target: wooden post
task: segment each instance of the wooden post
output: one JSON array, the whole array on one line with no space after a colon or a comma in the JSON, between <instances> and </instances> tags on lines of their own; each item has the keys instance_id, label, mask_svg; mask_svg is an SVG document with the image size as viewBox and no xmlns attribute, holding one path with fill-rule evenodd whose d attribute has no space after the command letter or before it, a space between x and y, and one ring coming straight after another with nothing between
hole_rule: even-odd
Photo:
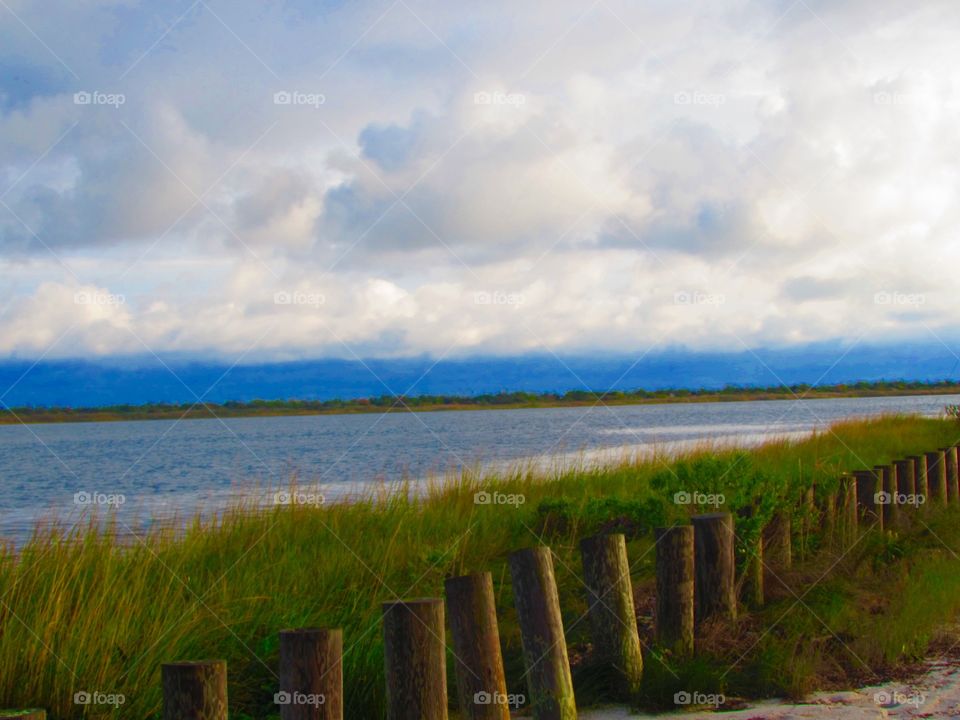
<instances>
[{"instance_id":1,"label":"wooden post","mask_svg":"<svg viewBox=\"0 0 960 720\"><path fill-rule=\"evenodd\" d=\"M765 563L769 569L788 570L792 568L792 517L786 510L775 513L771 521L764 529Z\"/></svg>"},{"instance_id":2,"label":"wooden post","mask_svg":"<svg viewBox=\"0 0 960 720\"><path fill-rule=\"evenodd\" d=\"M657 642L680 656L690 656L694 651L694 530L693 526L674 526L655 529L656 565L656 598L655 633Z\"/></svg>"},{"instance_id":3,"label":"wooden post","mask_svg":"<svg viewBox=\"0 0 960 720\"><path fill-rule=\"evenodd\" d=\"M927 482L925 457L914 455L907 458L913 463L914 471L914 494L923 495L929 498L929 491Z\"/></svg>"},{"instance_id":4,"label":"wooden post","mask_svg":"<svg viewBox=\"0 0 960 720\"><path fill-rule=\"evenodd\" d=\"M915 485L913 477L913 464L910 460L904 459L894 461L894 470L896 482L895 484L898 494L902 497L906 497L914 494L915 490Z\"/></svg>"},{"instance_id":5,"label":"wooden post","mask_svg":"<svg viewBox=\"0 0 960 720\"><path fill-rule=\"evenodd\" d=\"M466 720L510 720L510 708L507 703L507 690L499 637L492 577L489 572L484 572L445 580L445 591L453 644L459 702L462 717Z\"/></svg>"},{"instance_id":6,"label":"wooden post","mask_svg":"<svg viewBox=\"0 0 960 720\"><path fill-rule=\"evenodd\" d=\"M434 597L414 600L388 602L383 604L384 657L386 680L388 720L447 720L446 655L443 601Z\"/></svg>"},{"instance_id":7,"label":"wooden post","mask_svg":"<svg viewBox=\"0 0 960 720\"><path fill-rule=\"evenodd\" d=\"M858 519L861 524L868 526L876 525L878 529L883 530L883 516L877 501L880 488L879 478L874 470L858 470L853 473L856 481L856 487L858 514Z\"/></svg>"},{"instance_id":8,"label":"wooden post","mask_svg":"<svg viewBox=\"0 0 960 720\"><path fill-rule=\"evenodd\" d=\"M844 517L845 531L844 535L848 545L853 544L859 535L859 519L857 507L857 489L856 478L849 476L844 476L841 480L841 490L844 500Z\"/></svg>"},{"instance_id":9,"label":"wooden post","mask_svg":"<svg viewBox=\"0 0 960 720\"><path fill-rule=\"evenodd\" d=\"M960 503L960 477L958 477L958 459L957 448L953 446L942 448L944 454L948 504L953 505Z\"/></svg>"},{"instance_id":10,"label":"wooden post","mask_svg":"<svg viewBox=\"0 0 960 720\"><path fill-rule=\"evenodd\" d=\"M607 534L582 539L580 546L594 646L599 660L614 671L614 685L620 700L630 700L640 691L643 666L625 538L624 534Z\"/></svg>"},{"instance_id":11,"label":"wooden post","mask_svg":"<svg viewBox=\"0 0 960 720\"><path fill-rule=\"evenodd\" d=\"M12 718L15 720L46 720L47 716L45 710L41 709L30 709L28 710L0 710L0 718Z\"/></svg>"},{"instance_id":12,"label":"wooden post","mask_svg":"<svg viewBox=\"0 0 960 720\"><path fill-rule=\"evenodd\" d=\"M719 615L732 618L736 616L734 536L733 520L730 513L710 513L692 517L695 546L695 618L697 625L712 616Z\"/></svg>"},{"instance_id":13,"label":"wooden post","mask_svg":"<svg viewBox=\"0 0 960 720\"><path fill-rule=\"evenodd\" d=\"M342 631L338 629L305 628L285 630L279 633L279 692L275 696L275 701L280 707L280 720L343 720L342 645Z\"/></svg>"},{"instance_id":14,"label":"wooden post","mask_svg":"<svg viewBox=\"0 0 960 720\"><path fill-rule=\"evenodd\" d=\"M821 528L824 536L829 544L832 545L836 542L837 522L837 497L835 492L832 491L823 493L821 500Z\"/></svg>"},{"instance_id":15,"label":"wooden post","mask_svg":"<svg viewBox=\"0 0 960 720\"><path fill-rule=\"evenodd\" d=\"M897 490L893 467L889 465L881 466L877 465L874 469L878 479L878 492L877 503L882 516L883 528L888 529L895 527L898 523Z\"/></svg>"},{"instance_id":16,"label":"wooden post","mask_svg":"<svg viewBox=\"0 0 960 720\"><path fill-rule=\"evenodd\" d=\"M944 452L939 450L925 453L928 484L928 489L930 493L930 502L942 505L947 505L947 491L946 460Z\"/></svg>"},{"instance_id":17,"label":"wooden post","mask_svg":"<svg viewBox=\"0 0 960 720\"><path fill-rule=\"evenodd\" d=\"M574 720L577 716L572 680L558 597L551 552L548 547L538 546L517 551L508 556L514 597L520 628L531 710L536 720Z\"/></svg>"},{"instance_id":18,"label":"wooden post","mask_svg":"<svg viewBox=\"0 0 960 720\"><path fill-rule=\"evenodd\" d=\"M163 720L227 720L228 715L227 696L227 664L222 659L213 661L183 662L163 664L161 669L163 698Z\"/></svg>"}]
</instances>

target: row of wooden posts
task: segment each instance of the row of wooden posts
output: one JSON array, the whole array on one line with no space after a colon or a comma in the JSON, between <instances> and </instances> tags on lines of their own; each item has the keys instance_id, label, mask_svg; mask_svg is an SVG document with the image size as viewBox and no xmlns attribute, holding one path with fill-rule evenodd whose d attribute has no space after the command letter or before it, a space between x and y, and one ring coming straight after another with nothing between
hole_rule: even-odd
<instances>
[{"instance_id":1,"label":"row of wooden posts","mask_svg":"<svg viewBox=\"0 0 960 720\"><path fill-rule=\"evenodd\" d=\"M445 597L391 601L382 606L388 720L446 720L448 711L446 664L445 613L450 627L460 711L464 720L509 720L513 696L507 693L491 574L486 572L447 579ZM682 656L693 652L696 627L711 617L736 617L735 524L731 513L718 512L692 516L692 523L655 529L656 567L655 637L659 646ZM812 487L803 496L805 524L818 520L799 532L805 536L818 526L824 538L849 544L865 526L894 528L906 520L906 511L931 503L960 503L960 459L957 446L909 457L842 477L838 491L817 495ZM551 551L545 545L518 550L509 556L509 567L521 636L528 704L536 720L571 720L576 718L575 699ZM631 698L640 688L643 666L625 538L621 533L587 537L580 544L595 659L613 671L612 700ZM279 635L279 691L275 697L282 720L343 720L342 635L341 629L292 629ZM227 720L227 669L224 660L164 664L162 668L163 720ZM749 604L763 604L765 573L788 569L792 562L792 508L778 514L756 541L742 578L742 596ZM26 720L45 720L43 710L20 716Z\"/></svg>"}]
</instances>

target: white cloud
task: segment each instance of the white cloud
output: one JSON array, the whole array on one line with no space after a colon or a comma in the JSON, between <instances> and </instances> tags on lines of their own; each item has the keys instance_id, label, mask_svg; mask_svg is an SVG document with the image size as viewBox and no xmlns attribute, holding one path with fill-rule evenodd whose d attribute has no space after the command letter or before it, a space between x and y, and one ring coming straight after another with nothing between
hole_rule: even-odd
<instances>
[{"instance_id":1,"label":"white cloud","mask_svg":"<svg viewBox=\"0 0 960 720\"><path fill-rule=\"evenodd\" d=\"M950 70L960 59L950 31L952 4L935 1L913 9L894 2L762 3L734 0L699 9L611 0L592 7L565 1L542 7L489 2L463 12L439 1L385 10L370 3L302 7L293 3L199 7L177 20L188 7L104 2L64 5L62 14L35 1L12 5L48 47L7 23L0 33L29 79L0 89L0 200L0 281L9 290L0 317L0 354L26 356L144 352L288 357L611 349L643 350L653 343L726 348L860 337L886 339L948 329L960 321L948 268L959 266L956 158L960 87ZM125 93L128 101L120 108L76 106L72 93L83 89ZM125 297L124 304L85 306L66 301L87 289ZM277 91L322 95L323 103L274 103ZM276 303L277 293L300 294L307 302ZM71 340L50 346L67 329Z\"/></svg>"}]
</instances>

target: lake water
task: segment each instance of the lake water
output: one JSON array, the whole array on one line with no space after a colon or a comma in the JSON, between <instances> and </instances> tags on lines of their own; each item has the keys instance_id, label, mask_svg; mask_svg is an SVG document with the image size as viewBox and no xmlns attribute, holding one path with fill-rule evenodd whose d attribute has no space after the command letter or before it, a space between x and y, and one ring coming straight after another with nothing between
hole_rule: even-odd
<instances>
[{"instance_id":1,"label":"lake water","mask_svg":"<svg viewBox=\"0 0 960 720\"><path fill-rule=\"evenodd\" d=\"M198 510L213 510L243 495L263 495L288 485L294 476L303 489L320 485L327 499L387 481L422 478L477 464L494 467L523 460L575 455L601 459L621 448L645 448L707 440L750 444L771 436L806 433L840 419L894 412L939 415L945 404L960 402L960 395L652 405L641 406L406 413L234 419L0 426L0 536L20 541L29 536L36 520L54 515L67 524L83 519L93 504L111 502L123 495L119 516L137 528L145 518L192 514Z\"/></svg>"}]
</instances>

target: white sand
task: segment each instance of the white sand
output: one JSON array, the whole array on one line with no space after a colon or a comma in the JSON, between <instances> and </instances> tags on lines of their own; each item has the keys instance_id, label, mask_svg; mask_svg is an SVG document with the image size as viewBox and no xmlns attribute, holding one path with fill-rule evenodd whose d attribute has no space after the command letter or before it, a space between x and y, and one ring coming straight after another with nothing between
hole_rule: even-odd
<instances>
[{"instance_id":1,"label":"white sand","mask_svg":"<svg viewBox=\"0 0 960 720\"><path fill-rule=\"evenodd\" d=\"M838 718L842 720L852 720L884 718L960 718L960 668L955 661L931 663L927 672L912 683L895 683L863 688L856 691L814 694L805 703L788 703L777 701L761 702L746 709L729 712L715 712L711 710L672 713L631 715L627 710L618 708L582 712L579 716L584 720L618 720L664 717L682 720L760 720L815 719Z\"/></svg>"}]
</instances>

